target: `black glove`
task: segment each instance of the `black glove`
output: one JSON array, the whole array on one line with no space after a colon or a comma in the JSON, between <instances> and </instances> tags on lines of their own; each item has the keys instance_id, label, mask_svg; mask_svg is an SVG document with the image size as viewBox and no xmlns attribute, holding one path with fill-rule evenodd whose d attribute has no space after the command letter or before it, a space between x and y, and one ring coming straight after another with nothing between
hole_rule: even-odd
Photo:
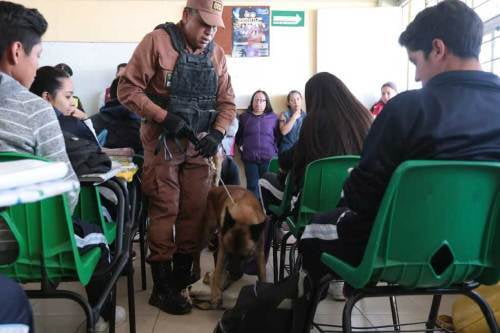
<instances>
[{"instance_id":1,"label":"black glove","mask_svg":"<svg viewBox=\"0 0 500 333\"><path fill-rule=\"evenodd\" d=\"M172 113L168 113L165 119L161 124L167 133L169 135L176 136L174 137L179 137L181 133L187 129L187 127L186 122L180 117Z\"/></svg>"},{"instance_id":2,"label":"black glove","mask_svg":"<svg viewBox=\"0 0 500 333\"><path fill-rule=\"evenodd\" d=\"M199 142L195 147L195 148L203 157L208 158L213 156L217 153L218 147L222 140L224 136L219 130L211 129L208 135L202 138Z\"/></svg>"}]
</instances>

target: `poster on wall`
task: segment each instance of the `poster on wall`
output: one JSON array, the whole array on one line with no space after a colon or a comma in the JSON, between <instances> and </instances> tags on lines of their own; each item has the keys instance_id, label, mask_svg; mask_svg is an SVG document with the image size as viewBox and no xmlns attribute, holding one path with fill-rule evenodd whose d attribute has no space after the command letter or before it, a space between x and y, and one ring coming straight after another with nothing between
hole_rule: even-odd
<instances>
[{"instance_id":1,"label":"poster on wall","mask_svg":"<svg viewBox=\"0 0 500 333\"><path fill-rule=\"evenodd\" d=\"M269 37L270 9L268 6L242 6L240 7L233 7L232 11L233 31L233 38L232 57L266 57L270 55L270 41Z\"/></svg>"}]
</instances>

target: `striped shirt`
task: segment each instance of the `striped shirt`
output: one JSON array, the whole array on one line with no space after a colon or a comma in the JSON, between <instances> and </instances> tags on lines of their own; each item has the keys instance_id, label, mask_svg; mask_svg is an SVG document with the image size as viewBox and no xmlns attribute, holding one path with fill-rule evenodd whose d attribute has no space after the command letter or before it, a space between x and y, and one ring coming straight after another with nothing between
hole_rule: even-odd
<instances>
[{"instance_id":1,"label":"striped shirt","mask_svg":"<svg viewBox=\"0 0 500 333\"><path fill-rule=\"evenodd\" d=\"M68 166L68 173L64 179L78 181L67 155L63 136L56 115L52 106L46 101L32 93L11 77L0 71L0 151L5 152L17 152L26 153L46 158L46 159L65 162ZM78 191L68 193L71 209L73 212L78 200Z\"/></svg>"}]
</instances>

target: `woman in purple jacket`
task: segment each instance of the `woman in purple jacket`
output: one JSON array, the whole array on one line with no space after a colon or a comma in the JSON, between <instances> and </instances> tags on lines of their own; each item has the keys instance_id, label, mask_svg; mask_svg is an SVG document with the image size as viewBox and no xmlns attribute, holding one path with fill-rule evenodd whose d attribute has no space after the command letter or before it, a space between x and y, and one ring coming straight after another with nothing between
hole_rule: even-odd
<instances>
[{"instance_id":1,"label":"woman in purple jacket","mask_svg":"<svg viewBox=\"0 0 500 333\"><path fill-rule=\"evenodd\" d=\"M242 159L244 163L247 182L247 189L251 190L259 199L258 182L259 178L267 171L270 160L277 155L277 145L279 134L278 119L272 108L268 94L265 91L259 90L252 95L251 102L246 112L240 115L240 126L236 136L236 143L240 148Z\"/></svg>"}]
</instances>

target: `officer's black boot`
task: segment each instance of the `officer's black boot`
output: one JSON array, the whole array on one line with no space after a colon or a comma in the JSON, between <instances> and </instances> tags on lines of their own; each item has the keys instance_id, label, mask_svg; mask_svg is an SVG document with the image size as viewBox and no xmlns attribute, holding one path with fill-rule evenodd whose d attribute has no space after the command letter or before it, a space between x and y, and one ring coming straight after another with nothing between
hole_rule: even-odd
<instances>
[{"instance_id":1,"label":"officer's black boot","mask_svg":"<svg viewBox=\"0 0 500 333\"><path fill-rule=\"evenodd\" d=\"M169 314L180 315L190 313L192 308L191 304L187 302L186 298L181 295L179 290L175 286L173 282L173 277L171 261L159 262L151 263L151 268L154 284L153 291L149 300L149 304L156 307Z\"/></svg>"},{"instance_id":2,"label":"officer's black boot","mask_svg":"<svg viewBox=\"0 0 500 333\"><path fill-rule=\"evenodd\" d=\"M179 291L185 289L190 285L197 281L200 278L195 276L192 270L193 260L193 256L190 254L179 253L175 253L173 257L173 276L175 285Z\"/></svg>"}]
</instances>

